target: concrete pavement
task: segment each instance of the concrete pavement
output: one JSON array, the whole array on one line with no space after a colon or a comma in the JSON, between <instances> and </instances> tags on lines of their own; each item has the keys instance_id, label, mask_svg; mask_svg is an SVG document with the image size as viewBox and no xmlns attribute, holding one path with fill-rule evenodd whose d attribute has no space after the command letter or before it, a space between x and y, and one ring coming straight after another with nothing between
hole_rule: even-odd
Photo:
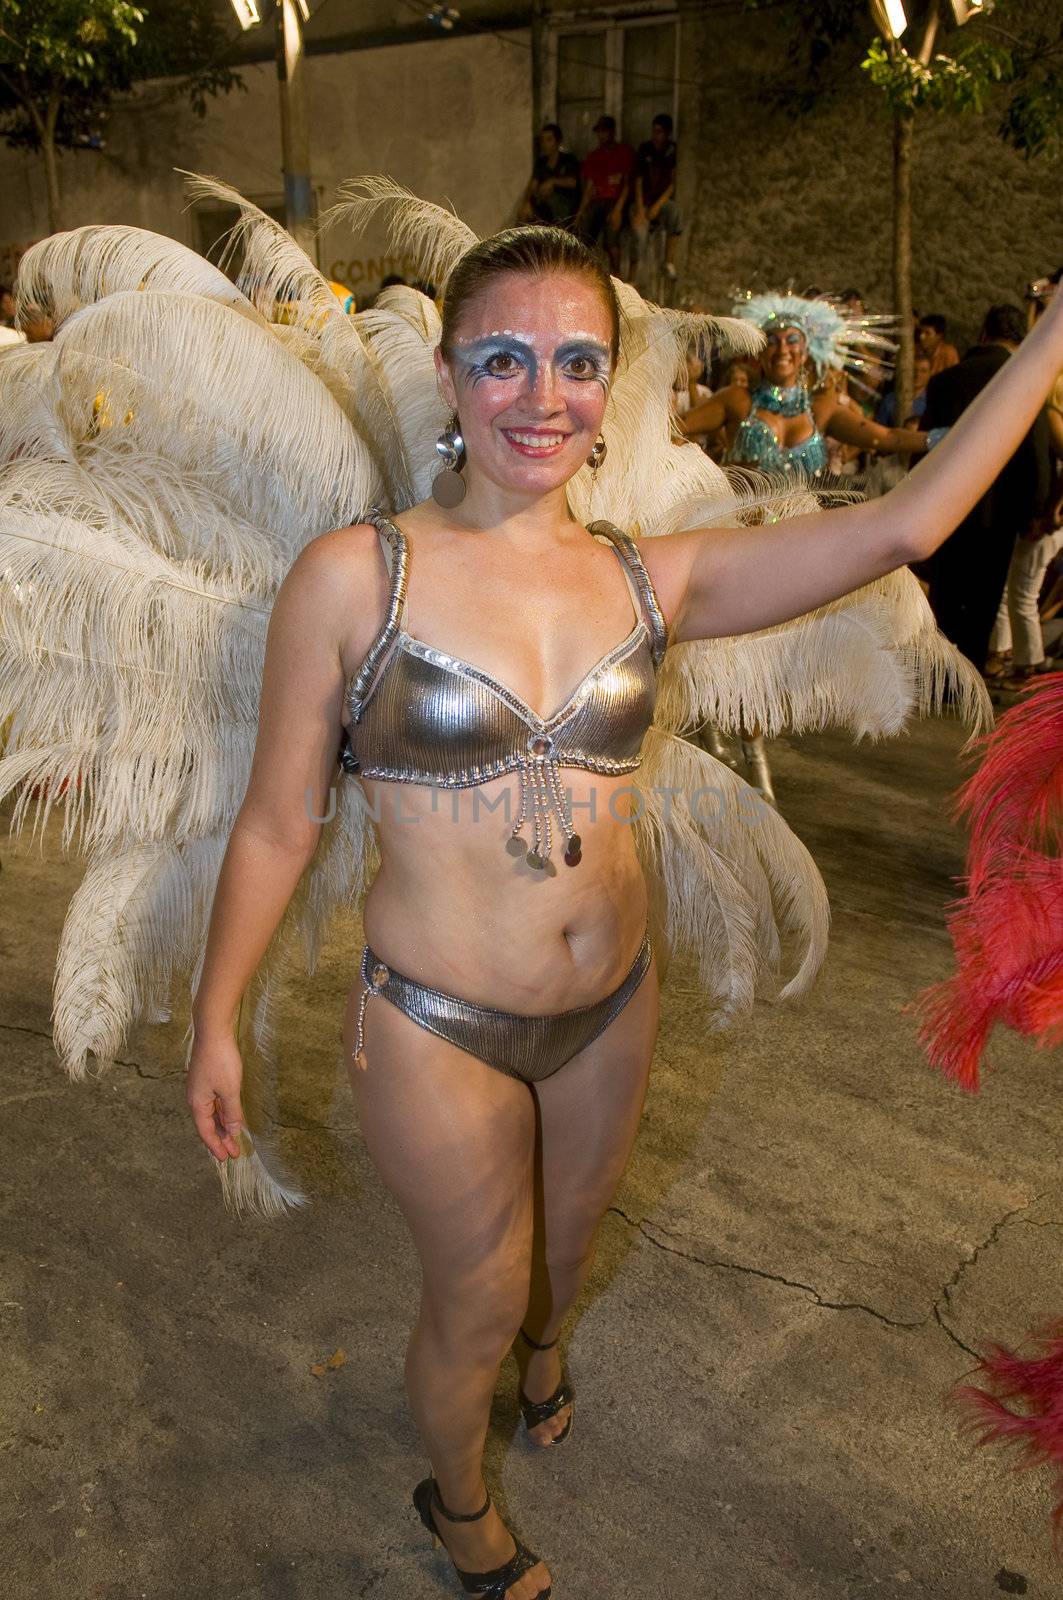
<instances>
[{"instance_id":1,"label":"concrete pavement","mask_svg":"<svg viewBox=\"0 0 1063 1600\"><path fill-rule=\"evenodd\" d=\"M1002 1034L981 1097L965 1097L929 1072L902 1006L951 966L942 917L963 848L943 809L958 779L956 726L930 721L900 740L858 748L842 737L776 741L772 755L781 807L822 866L834 908L831 952L812 995L790 1008L763 1009L735 1035L706 1033L688 973L671 971L645 1121L567 1347L578 1398L572 1440L553 1455L522 1447L511 1361L502 1368L487 1468L503 1514L552 1564L555 1600L851 1600L1063 1595L1048 1525L1052 1486L1045 1474L1008 1475L1000 1458L965 1445L943 1400L985 1335L1012 1340L1063 1305L1059 1060ZM50 1041L51 974L63 912L82 870L57 855L53 828L45 858L0 836L4 1261L0 1305L0 1562L5 1600L428 1600L460 1592L409 1506L410 1488L427 1468L405 1405L401 1364L418 1282L403 1223L363 1152L345 1084L334 1089L340 1015L359 936L353 919L338 921L315 978L294 978L284 997L280 1034L293 1044L277 1142L314 1197L306 1211L279 1223L230 1221L183 1109L181 1020L137 1033L116 1069L96 1085L67 1085ZM309 1370L340 1348L348 1359L319 1378ZM317 1108L337 1094L331 1127Z\"/></svg>"}]
</instances>

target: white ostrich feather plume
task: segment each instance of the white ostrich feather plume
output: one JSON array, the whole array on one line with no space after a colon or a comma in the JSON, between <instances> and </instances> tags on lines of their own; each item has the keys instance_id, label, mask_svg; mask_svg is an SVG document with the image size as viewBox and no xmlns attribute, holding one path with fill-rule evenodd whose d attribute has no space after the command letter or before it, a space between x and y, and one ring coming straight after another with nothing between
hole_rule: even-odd
<instances>
[{"instance_id":1,"label":"white ostrich feather plume","mask_svg":"<svg viewBox=\"0 0 1063 1600\"><path fill-rule=\"evenodd\" d=\"M365 231L381 210L387 214L388 239L393 252L409 255L416 262L419 275L441 292L459 259L478 241L478 236L450 210L420 198L407 188L385 175L366 175L348 181L339 187L337 203L322 218L321 229L344 226L357 235Z\"/></svg>"},{"instance_id":2,"label":"white ostrich feather plume","mask_svg":"<svg viewBox=\"0 0 1063 1600\"><path fill-rule=\"evenodd\" d=\"M354 316L362 334L395 421L395 435L401 455L402 477L408 487L404 495L392 497L392 509L397 512L428 497L433 476L440 467L434 444L451 417L438 387L433 357L440 338L440 317L433 302L415 289L397 286L383 292L373 307Z\"/></svg>"},{"instance_id":3,"label":"white ostrich feather plume","mask_svg":"<svg viewBox=\"0 0 1063 1600\"><path fill-rule=\"evenodd\" d=\"M663 886L663 934L670 952L685 954L697 962L702 984L719 1005L717 1021L723 1025L749 1011L755 997L789 999L808 989L825 955L829 914L827 896L815 863L779 814L736 774L692 743L656 727L648 733L636 787L642 802L635 825L640 854L649 875ZM793 970L787 975L781 968L785 957Z\"/></svg>"},{"instance_id":4,"label":"white ostrich feather plume","mask_svg":"<svg viewBox=\"0 0 1063 1600\"><path fill-rule=\"evenodd\" d=\"M208 1156L218 1175L226 1210L236 1218L257 1216L272 1220L286 1216L290 1211L307 1203L307 1197L290 1175L265 1135L260 1131L254 1134L245 1126L240 1135L241 1157L218 1163Z\"/></svg>"},{"instance_id":5,"label":"white ostrich feather plume","mask_svg":"<svg viewBox=\"0 0 1063 1600\"><path fill-rule=\"evenodd\" d=\"M221 180L182 171L192 200L210 199L235 208L238 215L222 254L222 264L240 263L237 283L282 343L327 386L356 429L392 499L410 490L406 481L392 482L397 422L356 328L327 280L284 227Z\"/></svg>"},{"instance_id":6,"label":"white ostrich feather plume","mask_svg":"<svg viewBox=\"0 0 1063 1600\"><path fill-rule=\"evenodd\" d=\"M223 303L254 319L255 312L239 289L218 268L176 240L140 228L115 225L91 225L55 234L30 246L19 263L16 298L19 314L35 309L53 317L58 327L77 310L122 290L150 289L194 294Z\"/></svg>"},{"instance_id":7,"label":"white ostrich feather plume","mask_svg":"<svg viewBox=\"0 0 1063 1600\"><path fill-rule=\"evenodd\" d=\"M670 651L660 673L655 719L660 726L687 733L707 722L727 733L757 725L769 738L786 730L801 734L833 726L846 727L857 739L898 734L912 713L938 713L943 709L946 689L952 692L956 714L972 729L972 737L991 724L991 705L981 675L937 630L924 595L912 574L904 569L816 611L780 626L745 635L679 644Z\"/></svg>"},{"instance_id":8,"label":"white ostrich feather plume","mask_svg":"<svg viewBox=\"0 0 1063 1600\"><path fill-rule=\"evenodd\" d=\"M145 291L118 293L70 320L55 339L61 391L58 414L67 427L70 455L79 460L106 428L110 448L167 457L182 474L198 480L293 555L317 533L353 522L384 488L365 445L327 389L290 355L268 329L227 307L189 295Z\"/></svg>"},{"instance_id":9,"label":"white ostrich feather plume","mask_svg":"<svg viewBox=\"0 0 1063 1600\"><path fill-rule=\"evenodd\" d=\"M102 1067L110 1065L121 1050L132 1028L166 997L175 976L189 968L205 938L214 888L225 847L225 834L181 846L168 842L140 845L124 839L93 851L85 874L71 901L60 942L55 978L54 1035L56 1048L70 1076L78 1080L88 1075L88 1056L94 1055Z\"/></svg>"},{"instance_id":10,"label":"white ostrich feather plume","mask_svg":"<svg viewBox=\"0 0 1063 1600\"><path fill-rule=\"evenodd\" d=\"M232 825L250 771L269 601L245 599L229 584L212 579L203 565L178 567L149 548L117 538L103 519L88 524L67 516L17 507L0 508L0 646L6 713L12 717L0 766L0 796L19 788L11 824L17 833L33 810L35 834L58 799L64 810L63 848L69 848L78 833L79 849L121 840L169 842Z\"/></svg>"}]
</instances>

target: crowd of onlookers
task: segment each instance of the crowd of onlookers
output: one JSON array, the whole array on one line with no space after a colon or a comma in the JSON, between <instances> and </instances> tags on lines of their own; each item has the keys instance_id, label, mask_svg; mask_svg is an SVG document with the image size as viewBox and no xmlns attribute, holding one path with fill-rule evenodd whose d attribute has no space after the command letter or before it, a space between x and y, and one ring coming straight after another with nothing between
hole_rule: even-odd
<instances>
[{"instance_id":1,"label":"crowd of onlookers","mask_svg":"<svg viewBox=\"0 0 1063 1600\"><path fill-rule=\"evenodd\" d=\"M1063 543L1063 476L1063 373L1044 407L1003 471L961 525L920 569L939 626L991 681L1013 690L1056 665L1045 648L1041 603L1054 613L1059 586L1056 565ZM921 426L929 430L951 426L1019 346L1063 275L1063 268L1054 278L1032 286L1026 312L1014 304L993 305L985 315L977 344L929 380Z\"/></svg>"},{"instance_id":2,"label":"crowd of onlookers","mask_svg":"<svg viewBox=\"0 0 1063 1600\"><path fill-rule=\"evenodd\" d=\"M1063 668L1063 372L1048 402L997 481L935 555L917 568L939 627L994 685L1014 691L1045 671ZM903 417L897 414L898 391L886 368L873 361L809 380L811 395L829 386L834 401L852 407L886 427L914 427L928 432L950 427L1024 338L1063 278L1063 270L1028 287L1025 310L1012 302L988 308L977 341L962 353L950 340L947 319L936 312L915 319L913 393ZM675 410L682 417L719 390L738 384L755 391L763 376L757 360L722 361L713 369L703 349L691 347L685 376L676 381ZM870 494L884 494L909 468L903 457L862 453L858 447L827 439L829 473ZM728 434L723 430L697 440L718 462L727 460ZM853 288L829 297L858 317L865 311L861 295ZM1051 646L1059 645L1059 660L1045 650L1046 633Z\"/></svg>"},{"instance_id":3,"label":"crowd of onlookers","mask_svg":"<svg viewBox=\"0 0 1063 1600\"><path fill-rule=\"evenodd\" d=\"M593 125L597 143L581 161L564 147L562 129L555 123L546 123L539 136L539 152L520 207L519 221L542 222L570 229L590 245L604 249L613 273L637 282L651 238L660 235L664 244L663 273L672 280L676 277L675 255L684 222L675 199L677 154L671 115L663 112L653 117L649 138L636 147L617 139L616 120L603 113Z\"/></svg>"}]
</instances>

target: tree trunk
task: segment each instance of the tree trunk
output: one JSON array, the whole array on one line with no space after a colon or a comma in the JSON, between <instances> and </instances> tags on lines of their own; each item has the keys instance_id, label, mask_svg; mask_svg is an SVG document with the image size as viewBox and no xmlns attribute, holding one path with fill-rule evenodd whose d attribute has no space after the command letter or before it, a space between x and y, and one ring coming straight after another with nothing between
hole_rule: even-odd
<instances>
[{"instance_id":1,"label":"tree trunk","mask_svg":"<svg viewBox=\"0 0 1063 1600\"><path fill-rule=\"evenodd\" d=\"M16 73L13 78L0 71L0 80L20 102L30 121L39 143L44 163L50 232L54 233L62 230L62 220L57 146L55 137L61 103L61 90L53 84L43 105L39 104L36 92L25 72Z\"/></svg>"},{"instance_id":2,"label":"tree trunk","mask_svg":"<svg viewBox=\"0 0 1063 1600\"><path fill-rule=\"evenodd\" d=\"M912 111L898 109L894 114L893 141L893 251L894 305L899 324L899 347L895 377L895 425L901 426L911 414L913 386L914 330L913 323L911 257L911 169L914 123Z\"/></svg>"},{"instance_id":3,"label":"tree trunk","mask_svg":"<svg viewBox=\"0 0 1063 1600\"><path fill-rule=\"evenodd\" d=\"M50 94L40 133L41 145L45 168L50 232L55 233L63 229L58 166L58 155L55 136L61 100L59 92L54 86Z\"/></svg>"},{"instance_id":4,"label":"tree trunk","mask_svg":"<svg viewBox=\"0 0 1063 1600\"><path fill-rule=\"evenodd\" d=\"M61 231L63 226L58 166L58 155L53 131L46 131L41 145L46 177L49 229L53 233Z\"/></svg>"}]
</instances>

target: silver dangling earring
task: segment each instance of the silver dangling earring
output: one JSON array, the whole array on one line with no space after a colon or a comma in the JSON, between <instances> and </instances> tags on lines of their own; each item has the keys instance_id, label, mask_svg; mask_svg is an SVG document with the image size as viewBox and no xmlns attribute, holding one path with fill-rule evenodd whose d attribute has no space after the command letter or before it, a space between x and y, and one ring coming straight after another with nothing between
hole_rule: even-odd
<instances>
[{"instance_id":1,"label":"silver dangling earring","mask_svg":"<svg viewBox=\"0 0 1063 1600\"><path fill-rule=\"evenodd\" d=\"M447 428L436 441L435 449L445 465L433 480L431 490L433 499L444 509L452 509L461 503L466 494L467 486L461 475L466 459L465 447L456 413Z\"/></svg>"},{"instance_id":2,"label":"silver dangling earring","mask_svg":"<svg viewBox=\"0 0 1063 1600\"><path fill-rule=\"evenodd\" d=\"M587 459L587 463L595 475L606 458L608 447L603 435L600 434L595 442Z\"/></svg>"}]
</instances>

